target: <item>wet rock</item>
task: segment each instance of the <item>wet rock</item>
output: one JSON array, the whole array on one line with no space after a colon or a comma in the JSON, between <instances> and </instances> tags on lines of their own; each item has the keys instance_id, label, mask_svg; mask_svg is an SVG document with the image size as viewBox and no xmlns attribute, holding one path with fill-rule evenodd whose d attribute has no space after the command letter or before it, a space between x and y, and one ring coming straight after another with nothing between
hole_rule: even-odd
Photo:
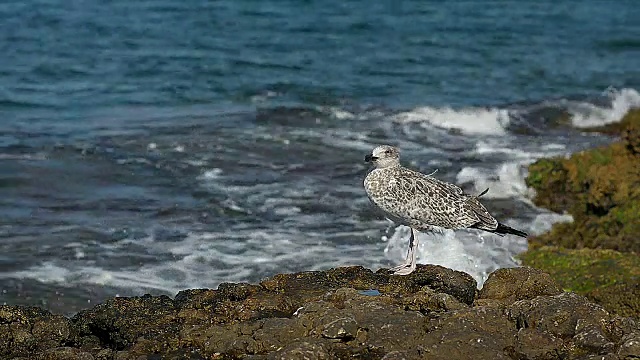
<instances>
[{"instance_id":1,"label":"wet rock","mask_svg":"<svg viewBox=\"0 0 640 360\"><path fill-rule=\"evenodd\" d=\"M425 287L414 294L402 298L401 302L406 310L411 310L420 311L424 313L442 311L448 311L461 309L469 307L468 305L461 302L449 294L437 292L428 287Z\"/></svg>"},{"instance_id":2,"label":"wet rock","mask_svg":"<svg viewBox=\"0 0 640 360\"><path fill-rule=\"evenodd\" d=\"M62 346L69 341L71 332L70 321L62 316L58 315L54 315L49 312L36 307L14 306L0 306L0 357L10 357L30 355L38 351Z\"/></svg>"},{"instance_id":3,"label":"wet rock","mask_svg":"<svg viewBox=\"0 0 640 360\"><path fill-rule=\"evenodd\" d=\"M388 353L382 357L382 360L408 360L414 358L415 358L405 352L397 351L393 351Z\"/></svg>"},{"instance_id":4,"label":"wet rock","mask_svg":"<svg viewBox=\"0 0 640 360\"><path fill-rule=\"evenodd\" d=\"M631 110L622 121L623 127L622 141L615 142L610 145L575 153L569 158L542 159L529 166L529 175L526 180L528 186L536 189L535 204L557 212L569 211L573 218L572 222L555 224L550 232L529 238L530 247L534 248L543 245L552 245L575 249L586 248L610 249L625 252L640 252L640 244L637 240L640 227L640 169L638 165L637 145L640 141L640 110Z\"/></svg>"},{"instance_id":5,"label":"wet rock","mask_svg":"<svg viewBox=\"0 0 640 360\"><path fill-rule=\"evenodd\" d=\"M302 296L303 301L320 295L331 289L346 287L363 290L376 289L383 293L401 293L405 294L414 293L427 286L437 292L449 294L461 302L471 304L475 296L477 284L471 276L465 273L434 265L418 265L417 269L409 275L400 277L390 275L386 269L381 269L375 273L361 266L338 268L325 271L313 271L294 274L280 274L261 282L262 286L269 290L279 292L286 290L296 293L296 297Z\"/></svg>"},{"instance_id":6,"label":"wet rock","mask_svg":"<svg viewBox=\"0 0 640 360\"><path fill-rule=\"evenodd\" d=\"M583 320L579 319L575 329L577 333L572 340L574 354L586 354L590 353L605 354L613 351L615 347L614 343L608 339L601 328L592 324L583 325Z\"/></svg>"},{"instance_id":7,"label":"wet rock","mask_svg":"<svg viewBox=\"0 0 640 360\"><path fill-rule=\"evenodd\" d=\"M164 335L170 336L177 331L178 327L176 320L176 309L172 300L166 296L153 297L148 294L142 297L118 298L111 299L91 309L83 311L73 317L74 327L78 337L77 342L87 347L93 347L98 346L115 350L122 350L130 346L140 337L158 337Z\"/></svg>"},{"instance_id":8,"label":"wet rock","mask_svg":"<svg viewBox=\"0 0 640 360\"><path fill-rule=\"evenodd\" d=\"M347 341L355 338L358 330L358 324L354 318L350 317L343 317L335 320L324 326L324 330L322 332L322 336L331 339L339 339L345 341Z\"/></svg>"},{"instance_id":9,"label":"wet rock","mask_svg":"<svg viewBox=\"0 0 640 360\"><path fill-rule=\"evenodd\" d=\"M622 343L620 347L617 352L618 357L623 360L640 359L640 331L626 335L622 340Z\"/></svg>"},{"instance_id":10,"label":"wet rock","mask_svg":"<svg viewBox=\"0 0 640 360\"><path fill-rule=\"evenodd\" d=\"M523 359L566 359L568 351L562 340L547 333L530 328L521 328L517 333L517 338L515 347L508 350L513 351L512 358Z\"/></svg>"},{"instance_id":11,"label":"wet rock","mask_svg":"<svg viewBox=\"0 0 640 360\"><path fill-rule=\"evenodd\" d=\"M566 293L552 295L557 291L544 275L532 269L513 269L492 274L483 298L473 304L468 296L475 284L468 276L436 266L421 266L416 276L391 277L383 271L376 273L357 267L318 272L281 275L265 281L266 286L245 284L225 284L214 290L200 289L181 292L174 298L149 296L113 299L75 316L72 321L34 308L0 307L0 325L12 330L9 342L0 336L4 358L125 360L162 359L387 359L451 358L456 359L526 359L587 358L592 355L629 357L635 350L635 337L640 331L632 318L613 317L584 297ZM51 332L52 324L65 329L60 336ZM38 343L33 340L34 335L48 338ZM514 283L510 290L505 284Z\"/></svg>"},{"instance_id":12,"label":"wet rock","mask_svg":"<svg viewBox=\"0 0 640 360\"><path fill-rule=\"evenodd\" d=\"M542 269L550 274L560 285L563 289L573 291L586 296L591 300L601 305L611 313L623 316L630 316L640 319L640 285L637 280L640 276L640 257L634 253L626 253L605 249L567 249L546 246L540 248L532 249L521 255L524 264Z\"/></svg>"},{"instance_id":13,"label":"wet rock","mask_svg":"<svg viewBox=\"0 0 640 360\"><path fill-rule=\"evenodd\" d=\"M434 265L426 265L420 266L405 279L398 276L390 276L390 284L402 288L411 293L419 291L425 286L439 293L449 294L459 301L466 304L471 305L475 297L477 286L476 281L469 275L465 273Z\"/></svg>"},{"instance_id":14,"label":"wet rock","mask_svg":"<svg viewBox=\"0 0 640 360\"><path fill-rule=\"evenodd\" d=\"M289 317L299 306L299 302L294 298L282 292L267 291L258 285L224 283L216 290L189 290L178 293L175 300L176 306L179 310L177 316L187 324L199 324L203 318L208 318L211 323L224 324L273 317Z\"/></svg>"},{"instance_id":15,"label":"wet rock","mask_svg":"<svg viewBox=\"0 0 640 360\"><path fill-rule=\"evenodd\" d=\"M273 360L325 360L334 359L328 351L328 347L325 342L315 341L303 341L301 342L295 342L282 349L275 352L268 356L268 359Z\"/></svg>"},{"instance_id":16,"label":"wet rock","mask_svg":"<svg viewBox=\"0 0 640 360\"><path fill-rule=\"evenodd\" d=\"M583 357L583 359L588 360L617 360L621 359L615 354L611 353L604 355L597 354L599 355L588 355L585 357Z\"/></svg>"},{"instance_id":17,"label":"wet rock","mask_svg":"<svg viewBox=\"0 0 640 360\"><path fill-rule=\"evenodd\" d=\"M510 304L516 301L532 299L538 296L545 295L557 295L563 292L562 290L550 275L538 269L527 267L522 267L518 268L513 268L499 269L490 274L478 295L478 299L497 300Z\"/></svg>"},{"instance_id":18,"label":"wet rock","mask_svg":"<svg viewBox=\"0 0 640 360\"><path fill-rule=\"evenodd\" d=\"M506 310L496 307L475 306L471 308L454 311L443 316L441 314L428 320L426 324L426 334L421 344L427 358L476 359L507 359L508 355L504 350L515 347L516 323L510 319Z\"/></svg>"},{"instance_id":19,"label":"wet rock","mask_svg":"<svg viewBox=\"0 0 640 360\"><path fill-rule=\"evenodd\" d=\"M529 327L543 331L562 339L568 339L572 338L577 334L576 330L579 323L583 326L591 325L601 331L604 330L603 326L611 316L601 307L588 301L585 297L572 293L561 293L563 294L552 296L541 296L531 300L524 300L518 301L511 305L509 309L509 317L515 321L518 328L527 328Z\"/></svg>"},{"instance_id":20,"label":"wet rock","mask_svg":"<svg viewBox=\"0 0 640 360\"><path fill-rule=\"evenodd\" d=\"M334 304L322 300L305 304L298 316L298 321L303 327L310 329L309 336L320 338L331 338L343 342L366 343L368 347L384 349L388 351L397 350L403 350L405 346L418 345L423 333L424 318L419 312L406 312L396 305L384 298L372 300L365 296L357 296L346 300L341 304L341 308L336 308ZM358 348L356 352L366 350Z\"/></svg>"},{"instance_id":21,"label":"wet rock","mask_svg":"<svg viewBox=\"0 0 640 360\"><path fill-rule=\"evenodd\" d=\"M623 283L606 287L598 287L586 293L586 295L590 300L602 305L604 307L609 311L617 315L633 317L640 320L640 282L630 283Z\"/></svg>"},{"instance_id":22,"label":"wet rock","mask_svg":"<svg viewBox=\"0 0 640 360\"><path fill-rule=\"evenodd\" d=\"M92 354L83 351L76 348L68 347L61 347L59 348L54 348L46 350L35 358L37 360L95 360L95 358Z\"/></svg>"},{"instance_id":23,"label":"wet rock","mask_svg":"<svg viewBox=\"0 0 640 360\"><path fill-rule=\"evenodd\" d=\"M300 323L293 319L277 318L270 318L263 321L258 329L251 334L256 343L256 352L271 352L279 349L294 341L305 338L307 331Z\"/></svg>"}]
</instances>

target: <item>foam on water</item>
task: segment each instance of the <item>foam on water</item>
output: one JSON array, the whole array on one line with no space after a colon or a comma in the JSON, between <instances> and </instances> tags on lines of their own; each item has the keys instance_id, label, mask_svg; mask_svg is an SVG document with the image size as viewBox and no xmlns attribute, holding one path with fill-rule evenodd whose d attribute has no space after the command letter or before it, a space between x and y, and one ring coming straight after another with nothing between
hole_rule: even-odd
<instances>
[{"instance_id":1,"label":"foam on water","mask_svg":"<svg viewBox=\"0 0 640 360\"><path fill-rule=\"evenodd\" d=\"M491 272L499 268L520 266L520 261L514 256L527 250L528 244L526 239L514 236L501 237L489 233L472 230L445 230L441 232L418 233L419 244L416 261L420 264L432 264L439 265L470 274L477 281L479 289ZM508 225L524 230L532 235L536 235L549 231L555 223L572 221L572 216L565 214L558 214L550 212L546 212L537 215L532 222L518 221L505 221ZM403 225L396 227L390 238L383 237L387 242L385 253L392 266L401 263L406 256L410 234L410 229Z\"/></svg>"},{"instance_id":2,"label":"foam on water","mask_svg":"<svg viewBox=\"0 0 640 360\"><path fill-rule=\"evenodd\" d=\"M562 143L562 138L549 136L544 142L523 140L522 136L508 133L509 110L474 108L459 110L423 107L391 117L370 118L364 130L355 125L361 115L327 110L335 120L347 122L354 128L288 128L286 132L272 133L251 129L251 138L269 142L302 139L313 144L311 152L329 149L335 154L348 154L348 160L338 156L340 169L336 178L330 178L323 172L331 166L314 156L308 164L306 158L292 156L272 162L257 152L243 158L250 174L260 174L253 178L243 177L224 161L182 139L146 139L142 146L143 152L118 160L121 165L136 164L154 167L158 157L181 161L198 168L188 174L203 190L210 191L212 202L248 220L205 230L187 224L180 240L164 241L151 236L138 238L131 236L119 241L100 244L102 261L99 265L93 259L97 251L81 243L69 243L66 256L45 260L27 268L0 277L35 279L44 283L103 286L174 294L186 288L215 287L222 282L255 282L272 274L309 270L322 270L337 266L360 265L373 269L394 266L405 259L410 231L405 226L390 227L390 237L379 241L385 223L374 218L363 209L370 206L359 179L366 171L360 157L382 141L396 142L405 152L404 163L413 168L440 169L440 175L456 176L454 181L470 192L479 193L490 187L485 198L527 203L526 209L534 208L529 200L533 193L525 184L526 166L538 158L567 154L575 150L574 143ZM481 286L488 274L498 268L519 265L514 256L527 248L526 240L512 236L501 237L478 231L446 231L442 233L419 233L418 262L442 265L471 274ZM533 234L544 232L555 222L572 220L570 216L535 208L534 213L519 214L517 219L499 219L510 225ZM139 257L146 260L122 266L115 265L129 248L142 249ZM637 93L628 92L626 97L617 94L618 104L631 104ZM338 219L331 213L334 208L349 209Z\"/></svg>"},{"instance_id":3,"label":"foam on water","mask_svg":"<svg viewBox=\"0 0 640 360\"><path fill-rule=\"evenodd\" d=\"M573 125L580 128L596 127L612 123L619 122L629 110L640 107L640 93L634 89L626 88L620 90L612 89L607 89L604 94L611 100L611 107L602 107L586 102L568 102L567 107L571 117Z\"/></svg>"},{"instance_id":4,"label":"foam on water","mask_svg":"<svg viewBox=\"0 0 640 360\"><path fill-rule=\"evenodd\" d=\"M227 232L213 233L192 233L180 242L157 242L151 237L139 239L123 239L115 244L107 245L113 253L124 244L136 243L152 249L156 253L170 254L174 260L145 264L138 267L116 268L100 267L85 261L47 261L35 266L9 274L1 274L0 278L13 278L34 279L44 283L63 284L81 284L128 289L140 289L157 293L163 292L175 295L178 291L189 288L214 288L223 282L255 282L276 273L288 272L303 268L307 270L321 270L339 266L360 265L371 267L382 267L387 262L381 255L380 244L337 245L325 242L321 233L301 233L295 230L289 232L275 231L238 230L231 234Z\"/></svg>"},{"instance_id":5,"label":"foam on water","mask_svg":"<svg viewBox=\"0 0 640 360\"><path fill-rule=\"evenodd\" d=\"M499 156L506 160L495 167L483 166L470 166L462 168L455 177L458 184L472 183L474 193L480 193L486 189L491 190L482 197L489 198L515 198L526 199L533 196L533 190L527 187L525 180L527 173L527 167L538 158L556 156L566 154L566 146L561 144L547 144L542 148L538 147L530 149L521 145L519 149L509 137L485 139L477 141L474 153L481 156Z\"/></svg>"},{"instance_id":6,"label":"foam on water","mask_svg":"<svg viewBox=\"0 0 640 360\"><path fill-rule=\"evenodd\" d=\"M491 198L507 198L524 197L528 196L529 191L524 181L524 176L522 175L525 170L522 162L513 162L501 164L498 169L493 169L474 167L465 167L458 173L456 179L458 183L473 183L474 193L480 193L487 189L491 189L482 197Z\"/></svg>"},{"instance_id":7,"label":"foam on water","mask_svg":"<svg viewBox=\"0 0 640 360\"><path fill-rule=\"evenodd\" d=\"M573 222L573 217L569 214L561 214L550 212L547 212L536 215L535 219L531 222L529 226L533 235L538 235L548 231L552 228L553 224L563 222Z\"/></svg>"},{"instance_id":8,"label":"foam on water","mask_svg":"<svg viewBox=\"0 0 640 360\"><path fill-rule=\"evenodd\" d=\"M513 267L519 265L512 255L526 250L527 244L525 239L514 237L507 237L503 238L490 234L484 234L474 231L461 231L446 230L442 232L418 233L418 245L417 260L418 264L430 264L439 265L470 274L477 282L480 288L490 272L502 267ZM396 228L393 234L388 240L385 253L393 265L401 263L406 256L410 231L408 227L401 225Z\"/></svg>"},{"instance_id":9,"label":"foam on water","mask_svg":"<svg viewBox=\"0 0 640 360\"><path fill-rule=\"evenodd\" d=\"M426 123L440 128L449 129L456 129L466 134L498 135L502 135L506 134L506 128L510 121L509 113L507 110L494 108L469 108L457 110L449 107L436 108L430 107L419 107L410 111L401 113L393 116L392 120L399 123Z\"/></svg>"},{"instance_id":10,"label":"foam on water","mask_svg":"<svg viewBox=\"0 0 640 360\"><path fill-rule=\"evenodd\" d=\"M547 156L554 156L566 153L566 144L555 144L553 143L545 144L538 148L528 148L522 147L522 144L515 144L512 139L502 137L500 138L485 139L479 140L476 144L475 153L481 155L503 155L513 159L532 160Z\"/></svg>"}]
</instances>

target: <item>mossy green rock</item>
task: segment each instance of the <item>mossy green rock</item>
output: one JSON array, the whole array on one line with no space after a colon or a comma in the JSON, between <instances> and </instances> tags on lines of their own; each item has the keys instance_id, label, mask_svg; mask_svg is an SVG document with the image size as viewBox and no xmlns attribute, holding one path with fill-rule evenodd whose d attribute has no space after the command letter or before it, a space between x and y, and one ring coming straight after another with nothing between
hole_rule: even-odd
<instances>
[{"instance_id":1,"label":"mossy green rock","mask_svg":"<svg viewBox=\"0 0 640 360\"><path fill-rule=\"evenodd\" d=\"M574 222L555 225L550 232L530 238L530 245L534 248L541 245L554 245L570 248L601 248L627 251L640 252L640 111L633 111L628 114L623 121L626 126L622 134L622 140L611 145L577 153L568 158L541 159L529 167L529 175L526 180L527 185L536 190L534 204L557 212L568 212L573 216Z\"/></svg>"},{"instance_id":2,"label":"mossy green rock","mask_svg":"<svg viewBox=\"0 0 640 360\"><path fill-rule=\"evenodd\" d=\"M541 269L550 274L560 285L566 291L573 291L584 295L602 305L608 310L619 315L640 318L640 292L638 288L640 281L640 259L635 253L624 253L612 250L586 249L567 249L555 247L543 247L530 250L520 256L524 264Z\"/></svg>"},{"instance_id":3,"label":"mossy green rock","mask_svg":"<svg viewBox=\"0 0 640 360\"><path fill-rule=\"evenodd\" d=\"M550 232L529 238L529 251L520 255L524 264L544 270L564 288L584 295L616 314L640 318L640 261L638 255L640 251L640 110L632 110L618 123L586 130L619 135L620 140L610 145L577 153L568 158L541 159L530 166L526 184L536 190L534 204L560 213L567 212L573 216L574 222L555 224Z\"/></svg>"}]
</instances>

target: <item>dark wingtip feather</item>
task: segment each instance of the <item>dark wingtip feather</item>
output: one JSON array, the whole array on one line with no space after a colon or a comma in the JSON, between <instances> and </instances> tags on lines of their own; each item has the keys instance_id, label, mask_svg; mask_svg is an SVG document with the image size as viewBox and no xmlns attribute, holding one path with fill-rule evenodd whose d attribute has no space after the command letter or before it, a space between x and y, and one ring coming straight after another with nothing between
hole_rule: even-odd
<instances>
[{"instance_id":1,"label":"dark wingtip feather","mask_svg":"<svg viewBox=\"0 0 640 360\"><path fill-rule=\"evenodd\" d=\"M486 194L489 190L489 188L487 188L478 195L475 197L479 198Z\"/></svg>"},{"instance_id":2,"label":"dark wingtip feather","mask_svg":"<svg viewBox=\"0 0 640 360\"><path fill-rule=\"evenodd\" d=\"M497 229L493 231L495 233L500 235L507 234L511 234L525 238L529 235L528 234L522 231L513 228L508 226L501 223L499 223Z\"/></svg>"}]
</instances>

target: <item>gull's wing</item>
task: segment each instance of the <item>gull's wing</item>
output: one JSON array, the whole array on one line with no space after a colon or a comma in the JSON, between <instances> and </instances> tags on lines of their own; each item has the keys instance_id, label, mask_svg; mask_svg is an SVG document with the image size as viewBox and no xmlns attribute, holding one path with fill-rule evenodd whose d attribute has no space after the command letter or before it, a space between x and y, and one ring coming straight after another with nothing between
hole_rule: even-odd
<instances>
[{"instance_id":1,"label":"gull's wing","mask_svg":"<svg viewBox=\"0 0 640 360\"><path fill-rule=\"evenodd\" d=\"M393 219L398 220L408 225L418 228L428 228L428 226L437 226L452 229L459 229L468 227L479 223L492 230L497 226L497 222L483 206L476 197L467 194L458 186L406 168L398 168L390 178L387 191L382 201L373 201Z\"/></svg>"}]
</instances>

